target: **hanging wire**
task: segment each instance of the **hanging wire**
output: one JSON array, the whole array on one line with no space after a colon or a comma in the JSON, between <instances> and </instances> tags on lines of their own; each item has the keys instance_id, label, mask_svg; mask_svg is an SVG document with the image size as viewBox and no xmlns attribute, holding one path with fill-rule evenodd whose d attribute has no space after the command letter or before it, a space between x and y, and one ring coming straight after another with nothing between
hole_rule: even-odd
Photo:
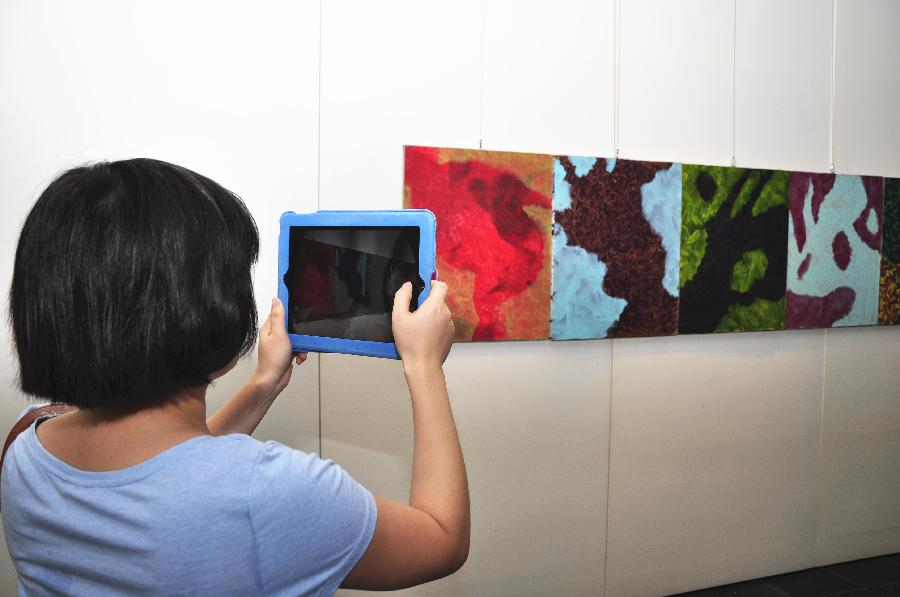
<instances>
[{"instance_id":1,"label":"hanging wire","mask_svg":"<svg viewBox=\"0 0 900 597\"><path fill-rule=\"evenodd\" d=\"M829 119L829 173L835 173L834 154L834 143L835 129L834 125L835 115L835 99L836 77L836 57L837 25L837 0L832 0L832 46L831 69L831 93Z\"/></svg>"},{"instance_id":2,"label":"hanging wire","mask_svg":"<svg viewBox=\"0 0 900 597\"><path fill-rule=\"evenodd\" d=\"M732 152L730 166L736 167L736 92L737 40L737 0L733 0L733 56L732 79Z\"/></svg>"},{"instance_id":3,"label":"hanging wire","mask_svg":"<svg viewBox=\"0 0 900 597\"><path fill-rule=\"evenodd\" d=\"M614 98L614 121L613 125L614 139L614 157L618 160L620 151L619 144L619 114L620 92L620 65L621 11L620 0L615 0L614 5L614 22L613 41L614 63L613 76Z\"/></svg>"},{"instance_id":4,"label":"hanging wire","mask_svg":"<svg viewBox=\"0 0 900 597\"><path fill-rule=\"evenodd\" d=\"M484 111L485 79L485 58L486 16L486 4L487 0L482 0L481 5L481 54L480 77L479 119L479 141L478 148L483 149L483 133Z\"/></svg>"}]
</instances>

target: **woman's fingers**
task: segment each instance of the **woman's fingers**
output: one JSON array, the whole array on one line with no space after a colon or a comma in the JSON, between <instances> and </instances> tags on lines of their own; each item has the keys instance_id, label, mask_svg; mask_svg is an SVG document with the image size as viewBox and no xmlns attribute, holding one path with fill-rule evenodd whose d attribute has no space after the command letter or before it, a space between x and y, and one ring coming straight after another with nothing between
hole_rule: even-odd
<instances>
[{"instance_id":1,"label":"woman's fingers","mask_svg":"<svg viewBox=\"0 0 900 597\"><path fill-rule=\"evenodd\" d=\"M431 291L423 304L423 308L426 305L433 305L444 304L448 290L448 285L444 282L436 280L431 280Z\"/></svg>"}]
</instances>

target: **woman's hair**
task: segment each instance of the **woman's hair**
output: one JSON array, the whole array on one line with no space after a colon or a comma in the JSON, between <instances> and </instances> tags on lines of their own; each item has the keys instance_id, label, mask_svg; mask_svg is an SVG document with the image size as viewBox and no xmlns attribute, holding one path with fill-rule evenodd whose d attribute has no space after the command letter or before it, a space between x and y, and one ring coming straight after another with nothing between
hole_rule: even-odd
<instances>
[{"instance_id":1,"label":"woman's hair","mask_svg":"<svg viewBox=\"0 0 900 597\"><path fill-rule=\"evenodd\" d=\"M10 297L10 318L20 365L21 389L28 394L85 408L139 408L164 403L176 390L208 384L210 375L253 347L257 323L250 270L257 257L259 240L255 222L240 198L213 181L177 165L150 159L134 159L73 168L57 177L39 197L25 221L17 247Z\"/></svg>"}]
</instances>

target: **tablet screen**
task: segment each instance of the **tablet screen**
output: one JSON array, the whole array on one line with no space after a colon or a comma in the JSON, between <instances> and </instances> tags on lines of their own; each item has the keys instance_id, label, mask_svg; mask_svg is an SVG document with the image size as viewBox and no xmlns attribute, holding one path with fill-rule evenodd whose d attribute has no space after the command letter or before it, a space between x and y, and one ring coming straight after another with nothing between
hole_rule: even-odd
<instances>
[{"instance_id":1,"label":"tablet screen","mask_svg":"<svg viewBox=\"0 0 900 597\"><path fill-rule=\"evenodd\" d=\"M411 305L414 309L424 284L419 275L419 228L414 226L404 227L290 227L289 252L289 266L284 280L288 290L288 330L295 334L393 343L391 320L394 293L405 281L412 281L414 289Z\"/></svg>"}]
</instances>

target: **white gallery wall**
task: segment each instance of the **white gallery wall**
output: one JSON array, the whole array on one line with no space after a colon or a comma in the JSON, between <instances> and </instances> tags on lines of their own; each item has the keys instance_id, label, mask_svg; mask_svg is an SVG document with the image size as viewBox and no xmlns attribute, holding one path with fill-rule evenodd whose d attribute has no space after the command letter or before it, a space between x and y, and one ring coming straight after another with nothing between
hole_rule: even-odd
<instances>
[{"instance_id":1,"label":"white gallery wall","mask_svg":"<svg viewBox=\"0 0 900 597\"><path fill-rule=\"evenodd\" d=\"M8 289L18 229L38 192L60 169L89 160L145 155L177 162L210 176L242 195L257 220L263 244L255 284L263 318L275 285L276 217L285 210L399 208L402 200L402 144L414 144L606 156L728 165L826 171L900 176L900 3L895 0L459 0L310 0L303 2L158 2L0 0L0 201L2 206L0 284ZM408 595L658 595L900 550L900 328L735 334L607 341L462 344L455 346L445 369L470 477L474 539L469 562L456 576L401 593ZM257 434L333 458L375 492L404 500L409 489L412 435L408 398L398 362L324 354L301 367ZM0 430L11 426L26 399L15 391L15 363L10 350L0 355ZM251 358L211 390L211 410L253 369ZM0 558L0 595L13 592L15 572L6 556Z\"/></svg>"}]
</instances>

